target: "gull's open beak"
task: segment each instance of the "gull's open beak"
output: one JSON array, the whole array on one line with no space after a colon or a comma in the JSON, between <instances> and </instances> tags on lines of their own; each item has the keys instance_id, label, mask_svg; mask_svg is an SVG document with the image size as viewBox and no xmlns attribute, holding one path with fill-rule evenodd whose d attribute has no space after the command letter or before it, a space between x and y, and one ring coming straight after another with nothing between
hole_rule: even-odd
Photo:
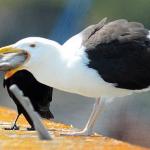
<instances>
[{"instance_id":1,"label":"gull's open beak","mask_svg":"<svg viewBox=\"0 0 150 150\"><path fill-rule=\"evenodd\" d=\"M25 69L22 66L28 58L29 56L29 54L25 51L17 48L13 48L10 44L10 46L8 46L0 48L0 71L4 71L6 72L5 74L5 78L9 78L10 77L15 73L20 70Z\"/></svg>"},{"instance_id":2,"label":"gull's open beak","mask_svg":"<svg viewBox=\"0 0 150 150\"><path fill-rule=\"evenodd\" d=\"M20 49L16 48L14 48L14 47L10 45L11 46L7 46L0 48L0 55L1 55L9 53L16 53L22 51Z\"/></svg>"}]
</instances>

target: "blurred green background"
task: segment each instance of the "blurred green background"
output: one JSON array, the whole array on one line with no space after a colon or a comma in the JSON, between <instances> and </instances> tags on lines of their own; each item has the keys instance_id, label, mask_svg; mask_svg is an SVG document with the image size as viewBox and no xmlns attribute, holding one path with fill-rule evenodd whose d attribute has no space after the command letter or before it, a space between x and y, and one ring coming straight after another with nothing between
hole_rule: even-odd
<instances>
[{"instance_id":1,"label":"blurred green background","mask_svg":"<svg viewBox=\"0 0 150 150\"><path fill-rule=\"evenodd\" d=\"M76 19L70 15L62 20L62 24L57 24L67 5L71 0L0 0L0 46L7 45L13 43L22 38L30 36L39 36L47 38L51 37L52 34L55 35L54 30L57 25L60 32L63 28ZM108 136L129 142L137 145L146 146L150 147L150 141L149 143L150 135L150 92L129 96L106 101L106 106L100 115L95 128L95 131L104 135ZM75 0L79 4L73 7L75 11L81 13L76 17L84 16L83 18L74 22L75 24L74 29L69 26L68 31L64 32L57 33L59 40L66 34L67 34L68 38L73 35L79 32L87 26L99 22L102 18L106 17L110 20L124 18L130 21L137 21L141 22L148 28L150 28L150 0ZM88 98L73 94L62 92L63 91L54 90L52 106L51 108L56 120L71 124L79 128L83 128L90 114L94 100ZM0 77L0 105L2 105L10 107L15 108L14 104L10 99L7 93L4 89L2 85L3 79L3 75L1 72ZM91 2L88 11L83 11L88 7L86 2L83 7L80 4L82 1ZM55 37L56 41L58 39ZM67 32L71 32L69 34Z\"/></svg>"},{"instance_id":2,"label":"blurred green background","mask_svg":"<svg viewBox=\"0 0 150 150\"><path fill-rule=\"evenodd\" d=\"M59 16L62 12L69 0L0 0L0 46L17 41L21 38L29 36L37 36L48 37L54 27L57 20ZM92 0L91 7L87 14L83 19L81 28L78 28L78 32L85 27L85 26L99 22L101 18L107 17L111 20L115 19L124 18L134 21L139 21L143 23L146 27L150 27L150 14L149 12L150 0L111 0L113 1L107 0ZM80 4L78 8L80 10Z\"/></svg>"}]
</instances>

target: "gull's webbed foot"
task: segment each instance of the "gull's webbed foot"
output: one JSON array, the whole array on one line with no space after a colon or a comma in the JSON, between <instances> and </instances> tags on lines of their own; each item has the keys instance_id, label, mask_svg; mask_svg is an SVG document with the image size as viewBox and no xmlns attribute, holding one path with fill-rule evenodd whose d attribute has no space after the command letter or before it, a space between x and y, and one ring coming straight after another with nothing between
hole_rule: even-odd
<instances>
[{"instance_id":1,"label":"gull's webbed foot","mask_svg":"<svg viewBox=\"0 0 150 150\"><path fill-rule=\"evenodd\" d=\"M78 131L68 131L60 133L60 135L69 136L88 136L92 135L93 131L92 133L92 130L82 129L84 130Z\"/></svg>"}]
</instances>

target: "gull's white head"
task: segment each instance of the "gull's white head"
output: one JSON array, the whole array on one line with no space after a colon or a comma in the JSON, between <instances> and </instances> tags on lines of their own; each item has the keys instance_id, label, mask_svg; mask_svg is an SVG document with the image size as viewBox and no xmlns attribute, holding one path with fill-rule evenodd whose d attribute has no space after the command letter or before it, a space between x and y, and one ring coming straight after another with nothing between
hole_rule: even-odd
<instances>
[{"instance_id":1,"label":"gull's white head","mask_svg":"<svg viewBox=\"0 0 150 150\"><path fill-rule=\"evenodd\" d=\"M44 38L36 37L30 37L21 40L12 45L1 48L0 49L0 54L18 52L22 50L26 51L28 54L28 58L26 62L21 66L17 68L11 70L7 72L6 71L5 77L7 78L11 77L14 73L20 70L26 69L32 72L36 72L39 70L40 72L40 67L41 67L45 66L42 64L49 65L45 63L50 62L55 59L55 55L56 57L58 50L62 47L57 42L49 40Z\"/></svg>"}]
</instances>

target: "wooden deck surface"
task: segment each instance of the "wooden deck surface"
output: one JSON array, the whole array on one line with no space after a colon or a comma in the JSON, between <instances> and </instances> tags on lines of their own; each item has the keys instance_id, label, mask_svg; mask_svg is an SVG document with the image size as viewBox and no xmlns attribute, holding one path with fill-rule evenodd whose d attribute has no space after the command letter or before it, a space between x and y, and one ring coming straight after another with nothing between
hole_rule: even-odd
<instances>
[{"instance_id":1,"label":"wooden deck surface","mask_svg":"<svg viewBox=\"0 0 150 150\"><path fill-rule=\"evenodd\" d=\"M83 150L99 150L97 149L104 150L144 150L144 148L142 148L115 140L110 138L104 137L100 135L96 135L88 137L80 136L76 137L72 137L60 136L59 134L62 130L66 130L73 129L71 126L58 123L51 121L43 121L45 125L53 136L53 140L49 141L40 141L36 132L37 131L26 131L26 128L28 125L26 121L22 115L19 119L18 124L20 126L20 130L16 131L11 131L2 129L5 127L10 127L12 124L16 116L16 112L12 110L2 107L0 107L0 150L27 150L28 147L31 150Z\"/></svg>"}]
</instances>

